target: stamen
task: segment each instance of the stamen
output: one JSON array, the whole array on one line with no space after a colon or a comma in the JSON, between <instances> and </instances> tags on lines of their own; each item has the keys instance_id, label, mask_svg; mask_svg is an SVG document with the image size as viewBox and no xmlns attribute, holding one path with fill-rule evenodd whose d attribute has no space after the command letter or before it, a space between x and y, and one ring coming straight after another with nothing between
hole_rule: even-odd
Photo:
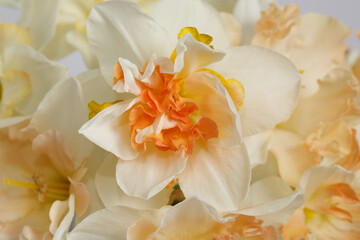
<instances>
[{"instance_id":1,"label":"stamen","mask_svg":"<svg viewBox=\"0 0 360 240\"><path fill-rule=\"evenodd\" d=\"M10 185L22 187L35 190L39 190L40 188L40 186L33 183L29 183L17 181L6 178L5 177L4 182L5 184Z\"/></svg>"}]
</instances>

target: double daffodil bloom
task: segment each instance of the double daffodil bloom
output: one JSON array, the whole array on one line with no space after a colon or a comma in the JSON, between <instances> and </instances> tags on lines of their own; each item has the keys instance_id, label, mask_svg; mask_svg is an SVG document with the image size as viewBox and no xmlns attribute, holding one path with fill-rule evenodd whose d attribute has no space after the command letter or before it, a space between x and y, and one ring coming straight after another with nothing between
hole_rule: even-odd
<instances>
[{"instance_id":1,"label":"double daffodil bloom","mask_svg":"<svg viewBox=\"0 0 360 240\"><path fill-rule=\"evenodd\" d=\"M299 96L309 96L315 93L319 88L317 80L325 77L333 69L344 65L345 55L348 46L343 42L351 35L351 30L346 26L336 19L316 13L308 13L301 16L299 7L294 4L290 4L285 7L280 7L272 3L269 8L261 13L261 17L255 26L256 34L252 41L252 45L263 46L279 52L288 57L296 66L302 74L302 88Z\"/></svg>"},{"instance_id":2,"label":"double daffodil bloom","mask_svg":"<svg viewBox=\"0 0 360 240\"><path fill-rule=\"evenodd\" d=\"M25 239L64 239L73 221L87 215L87 213L102 208L102 204L97 202L95 186L93 180L96 168L103 156L102 150L96 149L90 142L77 132L80 126L88 120L87 103L91 100L87 94L91 95L91 99L95 99L102 83L93 79L94 72L87 72L79 76L62 81L48 92L31 119L30 123L10 127L2 130L1 135L1 169L0 173L2 181L0 186L1 196L0 219L1 237L13 239L18 239L20 235Z\"/></svg>"},{"instance_id":3,"label":"double daffodil bloom","mask_svg":"<svg viewBox=\"0 0 360 240\"><path fill-rule=\"evenodd\" d=\"M130 99L118 102L114 99L113 104L96 114L101 106L90 104L96 115L80 129L80 132L97 145L119 157L116 169L117 183L126 194L147 199L159 192L176 178L186 198L194 196L223 211L237 209L246 195L250 179L250 167L246 151L242 142L242 135L248 136L272 127L287 118L296 102L300 76L292 64L282 56L266 49L255 47L229 48L224 51L216 50L216 38L213 42L214 47L208 45L211 41L211 37L192 28L184 28L176 45L173 33L167 31L146 15L134 4L123 2L106 2L95 6L89 16L88 29L88 37L99 60L102 74L115 91L119 93L130 93ZM180 26L184 23L175 23Z\"/></svg>"},{"instance_id":4,"label":"double daffodil bloom","mask_svg":"<svg viewBox=\"0 0 360 240\"><path fill-rule=\"evenodd\" d=\"M77 239L122 239L135 240L156 239L191 240L206 239L221 240L240 239L277 240L277 233L274 227L263 224L263 221L253 216L238 214L228 214L224 216L220 216L214 208L198 200L193 198L184 201L173 207L166 207L155 210L141 210L118 206L96 212L88 217L82 222L69 234L68 239L72 240Z\"/></svg>"},{"instance_id":5,"label":"double daffodil bloom","mask_svg":"<svg viewBox=\"0 0 360 240\"><path fill-rule=\"evenodd\" d=\"M299 186L298 190L304 192L306 199L303 207L295 211L287 224L281 228L281 232L285 240L300 239L309 239L313 238L321 240L330 239L347 239L352 240L359 239L360 235L360 209L359 188L354 185L354 180L355 174L337 166L333 167L316 166L307 170L302 177Z\"/></svg>"},{"instance_id":6,"label":"double daffodil bloom","mask_svg":"<svg viewBox=\"0 0 360 240\"><path fill-rule=\"evenodd\" d=\"M0 24L0 127L5 127L28 118L33 113L44 96L48 92L50 88L58 82L65 79L67 72L65 67L49 60L44 56L29 46L32 42L31 35L24 29L17 25L9 23Z\"/></svg>"}]
</instances>

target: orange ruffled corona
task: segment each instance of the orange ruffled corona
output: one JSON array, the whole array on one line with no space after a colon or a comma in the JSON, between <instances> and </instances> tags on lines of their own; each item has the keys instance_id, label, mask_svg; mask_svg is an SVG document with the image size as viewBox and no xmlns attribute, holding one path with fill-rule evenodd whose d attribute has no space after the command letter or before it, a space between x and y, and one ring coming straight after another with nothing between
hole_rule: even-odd
<instances>
[{"instance_id":1,"label":"orange ruffled corona","mask_svg":"<svg viewBox=\"0 0 360 240\"><path fill-rule=\"evenodd\" d=\"M151 83L157 83L150 86L145 83L141 83L140 103L132 109L129 116L131 132L132 146L134 150L142 152L146 150L146 143L153 142L158 149L164 151L168 150L177 151L185 147L185 155L191 155L195 141L201 137L205 141L211 138L216 138L218 135L218 129L216 123L210 119L202 117L197 121L192 114L200 108L197 105L193 100L181 97L180 92L180 85L183 79L178 77L174 74L169 74L160 72L160 67L157 65L151 77ZM158 132L151 132L143 139L139 140L139 129L143 130L152 126L156 126L159 122L163 123L166 122L165 126ZM114 68L114 86L118 81L122 81L124 77L123 70L118 62Z\"/></svg>"}]
</instances>

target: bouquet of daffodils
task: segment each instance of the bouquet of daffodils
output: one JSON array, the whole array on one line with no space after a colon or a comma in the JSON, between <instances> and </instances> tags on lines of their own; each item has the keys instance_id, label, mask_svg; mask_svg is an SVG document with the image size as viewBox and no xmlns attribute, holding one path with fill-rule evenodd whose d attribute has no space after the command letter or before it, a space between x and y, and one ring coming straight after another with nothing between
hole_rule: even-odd
<instances>
[{"instance_id":1,"label":"bouquet of daffodils","mask_svg":"<svg viewBox=\"0 0 360 240\"><path fill-rule=\"evenodd\" d=\"M336 19L316 13L302 14L296 4L281 6L270 0L57 0L1 0L0 4L17 8L22 12L17 23L0 22L0 234L1 240L208 240L356 240L360 239L360 109L358 102L360 87L360 58L343 43L352 31ZM88 70L76 76L68 76L67 68L56 61L76 51L80 52Z\"/></svg>"}]
</instances>

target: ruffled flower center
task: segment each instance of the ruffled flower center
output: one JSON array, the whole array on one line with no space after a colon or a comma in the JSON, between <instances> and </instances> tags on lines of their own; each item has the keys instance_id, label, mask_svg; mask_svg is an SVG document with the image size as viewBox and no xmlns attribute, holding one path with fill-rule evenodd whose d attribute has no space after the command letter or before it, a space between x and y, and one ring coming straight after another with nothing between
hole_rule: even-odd
<instances>
[{"instance_id":1,"label":"ruffled flower center","mask_svg":"<svg viewBox=\"0 0 360 240\"><path fill-rule=\"evenodd\" d=\"M186 155L190 155L193 150L194 143L197 139L201 138L206 141L211 138L215 138L219 135L216 123L208 118L202 117L198 117L194 114L199 108L197 104L191 99L182 97L180 93L181 89L181 84L185 79L174 74L164 73L160 72L160 66L156 65L154 71L151 76L151 84L144 83L137 79L137 83L141 84L140 103L131 109L129 117L130 123L132 147L137 151L141 152L146 150L146 143L153 142L158 149L164 151L168 150L177 151L184 147ZM114 85L124 78L123 70L119 63L114 67Z\"/></svg>"}]
</instances>

